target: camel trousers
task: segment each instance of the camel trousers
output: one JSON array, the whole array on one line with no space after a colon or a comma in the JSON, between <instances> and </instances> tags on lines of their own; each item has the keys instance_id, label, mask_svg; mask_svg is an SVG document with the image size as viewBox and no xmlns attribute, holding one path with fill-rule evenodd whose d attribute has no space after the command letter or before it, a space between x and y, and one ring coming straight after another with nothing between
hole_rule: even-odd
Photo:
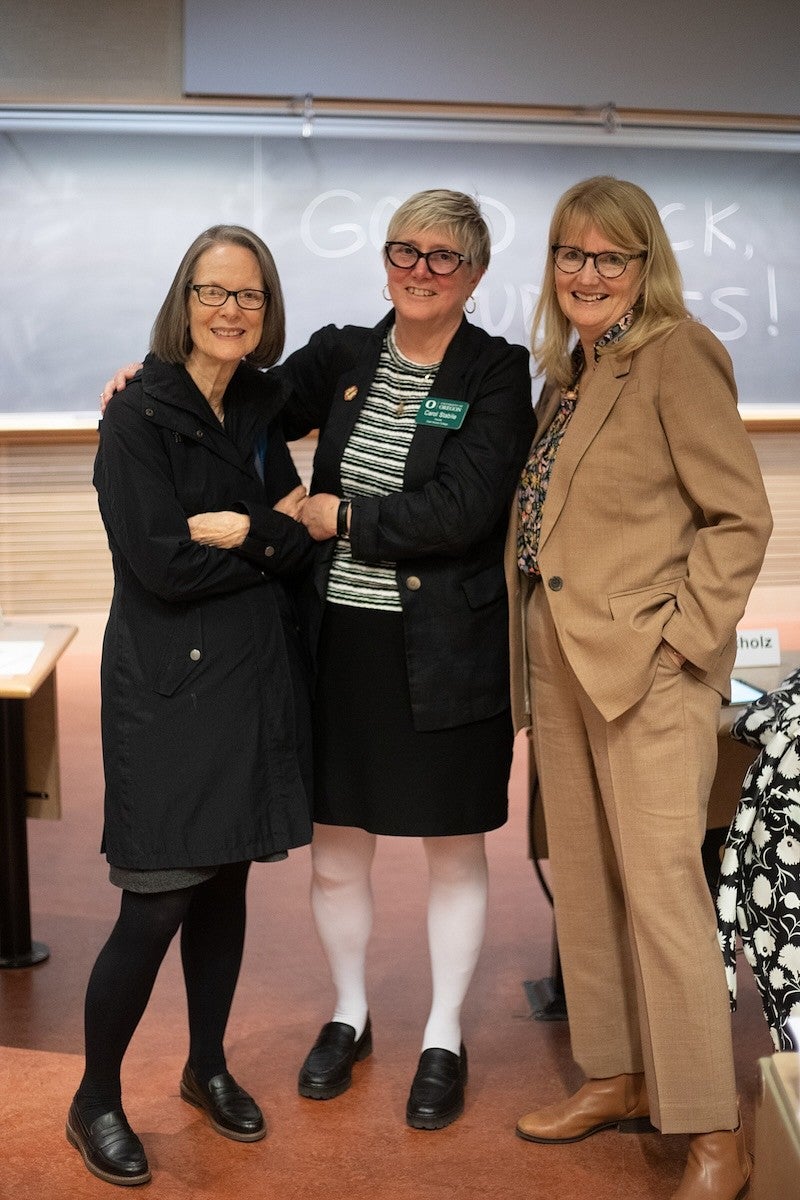
<instances>
[{"instance_id":1,"label":"camel trousers","mask_svg":"<svg viewBox=\"0 0 800 1200\"><path fill-rule=\"evenodd\" d=\"M593 704L563 656L549 608L546 588L539 583L530 593L525 614L533 715L533 743L545 814L558 936L574 1059L590 1079L644 1071L654 1125L666 1133L700 1133L736 1127L738 1120L729 1002L712 900L700 860L708 797L716 766L720 696L662 655L652 687L635 707L608 723Z\"/></svg>"}]
</instances>

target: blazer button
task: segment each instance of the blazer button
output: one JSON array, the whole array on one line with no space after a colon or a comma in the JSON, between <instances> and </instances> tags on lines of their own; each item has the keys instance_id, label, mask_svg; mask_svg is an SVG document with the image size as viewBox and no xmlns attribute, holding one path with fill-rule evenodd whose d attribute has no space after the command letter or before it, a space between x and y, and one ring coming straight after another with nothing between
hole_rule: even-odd
<instances>
[{"instance_id":1,"label":"blazer button","mask_svg":"<svg viewBox=\"0 0 800 1200\"><path fill-rule=\"evenodd\" d=\"M197 429L195 435L198 439L202 439L204 436L204 431L201 429Z\"/></svg>"},{"instance_id":2,"label":"blazer button","mask_svg":"<svg viewBox=\"0 0 800 1200\"><path fill-rule=\"evenodd\" d=\"M201 651L195 648L190 651L189 656L192 661L196 662L201 659Z\"/></svg>"},{"instance_id":3,"label":"blazer button","mask_svg":"<svg viewBox=\"0 0 800 1200\"><path fill-rule=\"evenodd\" d=\"M151 407L149 407L145 409L145 414L147 417L151 417L155 415L154 414L155 410Z\"/></svg>"},{"instance_id":4,"label":"blazer button","mask_svg":"<svg viewBox=\"0 0 800 1200\"><path fill-rule=\"evenodd\" d=\"M409 590L414 591L421 589L421 580L416 576L411 576L407 577L406 584Z\"/></svg>"},{"instance_id":5,"label":"blazer button","mask_svg":"<svg viewBox=\"0 0 800 1200\"><path fill-rule=\"evenodd\" d=\"M275 552L275 548L272 546L267 546L264 550L264 554L266 557L270 557L274 556Z\"/></svg>"},{"instance_id":6,"label":"blazer button","mask_svg":"<svg viewBox=\"0 0 800 1200\"><path fill-rule=\"evenodd\" d=\"M563 581L561 577L557 576L551 576L548 581L548 587L554 591L560 591L563 587Z\"/></svg>"}]
</instances>

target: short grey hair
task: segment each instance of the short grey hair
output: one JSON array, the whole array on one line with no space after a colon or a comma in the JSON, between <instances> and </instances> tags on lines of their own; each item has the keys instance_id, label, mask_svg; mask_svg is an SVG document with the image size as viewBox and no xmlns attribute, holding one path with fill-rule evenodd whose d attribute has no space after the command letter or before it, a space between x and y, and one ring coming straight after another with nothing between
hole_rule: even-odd
<instances>
[{"instance_id":1,"label":"short grey hair","mask_svg":"<svg viewBox=\"0 0 800 1200\"><path fill-rule=\"evenodd\" d=\"M391 219L387 231L387 241L399 240L415 232L438 228L446 230L457 244L457 248L471 264L485 271L489 264L491 252L491 237L477 200L464 193L445 189L431 189L414 194L399 207Z\"/></svg>"}]
</instances>

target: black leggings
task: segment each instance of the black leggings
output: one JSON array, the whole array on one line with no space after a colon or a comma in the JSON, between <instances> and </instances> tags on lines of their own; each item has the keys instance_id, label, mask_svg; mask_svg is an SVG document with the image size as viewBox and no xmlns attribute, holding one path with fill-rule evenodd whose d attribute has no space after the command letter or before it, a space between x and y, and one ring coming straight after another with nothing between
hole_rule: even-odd
<instances>
[{"instance_id":1,"label":"black leggings","mask_svg":"<svg viewBox=\"0 0 800 1200\"><path fill-rule=\"evenodd\" d=\"M246 890L249 862L225 865L211 879L189 888L159 893L123 892L119 917L96 961L89 980L85 1005L86 1067L77 1096L84 1119L91 1121L121 1104L120 1072L123 1058L148 1002L162 961L177 930L181 928L181 954L187 999L190 1041L188 1060L201 1083L226 1069L223 1040L242 959L246 913Z\"/></svg>"}]
</instances>

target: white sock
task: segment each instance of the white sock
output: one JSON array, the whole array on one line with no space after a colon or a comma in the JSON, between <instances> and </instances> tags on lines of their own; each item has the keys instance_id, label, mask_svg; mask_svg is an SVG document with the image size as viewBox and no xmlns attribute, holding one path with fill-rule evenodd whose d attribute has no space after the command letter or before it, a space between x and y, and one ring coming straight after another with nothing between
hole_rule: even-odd
<instances>
[{"instance_id":1,"label":"white sock","mask_svg":"<svg viewBox=\"0 0 800 1200\"><path fill-rule=\"evenodd\" d=\"M484 936L488 896L488 877L483 834L424 839L430 874L428 929L432 977L432 1006L424 1033L422 1049L437 1047L459 1054L461 1044L461 1008L478 959Z\"/></svg>"},{"instance_id":2,"label":"white sock","mask_svg":"<svg viewBox=\"0 0 800 1200\"><path fill-rule=\"evenodd\" d=\"M329 965L336 993L336 1002L332 1020L351 1025L359 1038L365 1028L368 1010L365 973L367 947L372 929L373 901L370 874L376 841L375 836L356 828L315 824L312 846L312 864L311 905L317 931Z\"/></svg>"}]
</instances>

